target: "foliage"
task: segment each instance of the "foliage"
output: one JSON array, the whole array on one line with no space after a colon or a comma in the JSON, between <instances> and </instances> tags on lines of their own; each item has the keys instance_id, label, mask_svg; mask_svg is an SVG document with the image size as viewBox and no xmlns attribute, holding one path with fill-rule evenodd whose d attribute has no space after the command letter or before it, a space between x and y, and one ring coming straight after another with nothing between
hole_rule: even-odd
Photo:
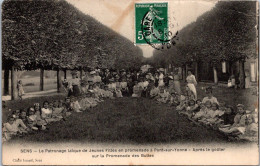
<instances>
[{"instance_id":1,"label":"foliage","mask_svg":"<svg viewBox=\"0 0 260 166\"><path fill-rule=\"evenodd\" d=\"M163 59L166 63L172 62L180 66L184 63L192 61L205 61L213 64L217 64L224 60L231 61L243 60L249 57L256 57L256 26L257 22L256 9L256 2L252 1L219 1L212 10L205 13L194 22L188 25L181 30L179 34L179 40L177 43L175 48L172 48L166 51L155 51L153 56ZM158 61L158 58L153 58L157 61Z\"/></svg>"},{"instance_id":2,"label":"foliage","mask_svg":"<svg viewBox=\"0 0 260 166\"><path fill-rule=\"evenodd\" d=\"M17 68L21 70L25 69L30 70L41 68L48 69L77 69L99 67L123 67L119 63L124 62L125 67L131 67L132 63L138 66L142 57L142 53L140 48L136 47L128 40L100 23L93 18L82 13L64 0L55 0L35 1L25 0L19 1L5 0L2 7L3 11L2 23L3 27L2 35L3 41L2 47L3 49L3 68L7 68L13 65Z\"/></svg>"}]
</instances>

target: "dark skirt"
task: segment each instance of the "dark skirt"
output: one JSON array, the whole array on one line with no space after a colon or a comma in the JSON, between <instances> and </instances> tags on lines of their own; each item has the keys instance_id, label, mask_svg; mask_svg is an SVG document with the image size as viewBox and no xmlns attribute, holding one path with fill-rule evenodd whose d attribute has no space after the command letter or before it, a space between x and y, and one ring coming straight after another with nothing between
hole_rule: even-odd
<instances>
[{"instance_id":1,"label":"dark skirt","mask_svg":"<svg viewBox=\"0 0 260 166\"><path fill-rule=\"evenodd\" d=\"M80 95L80 90L78 85L73 85L73 89L72 87L73 91L69 90L68 96L70 97L71 96L75 96L76 97Z\"/></svg>"}]
</instances>

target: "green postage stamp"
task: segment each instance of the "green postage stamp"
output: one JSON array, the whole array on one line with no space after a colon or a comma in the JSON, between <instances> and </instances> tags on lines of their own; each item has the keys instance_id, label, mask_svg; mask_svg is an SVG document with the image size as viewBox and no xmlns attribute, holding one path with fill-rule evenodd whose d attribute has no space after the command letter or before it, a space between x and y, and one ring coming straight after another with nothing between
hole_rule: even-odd
<instances>
[{"instance_id":1,"label":"green postage stamp","mask_svg":"<svg viewBox=\"0 0 260 166\"><path fill-rule=\"evenodd\" d=\"M136 3L135 6L135 43L138 44L158 44L165 43L169 42L169 38L168 19L168 4L169 3L166 2L162 3Z\"/></svg>"}]
</instances>

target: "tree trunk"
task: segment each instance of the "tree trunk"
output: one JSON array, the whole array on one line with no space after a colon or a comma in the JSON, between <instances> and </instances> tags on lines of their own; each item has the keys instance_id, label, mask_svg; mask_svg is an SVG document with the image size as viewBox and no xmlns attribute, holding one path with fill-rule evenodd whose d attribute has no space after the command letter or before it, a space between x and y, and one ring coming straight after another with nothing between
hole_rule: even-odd
<instances>
[{"instance_id":1,"label":"tree trunk","mask_svg":"<svg viewBox=\"0 0 260 166\"><path fill-rule=\"evenodd\" d=\"M67 71L68 70L64 69L64 79L67 79Z\"/></svg>"},{"instance_id":2,"label":"tree trunk","mask_svg":"<svg viewBox=\"0 0 260 166\"><path fill-rule=\"evenodd\" d=\"M195 69L194 73L197 80L198 81L199 81L198 74L198 62L197 61L193 63L195 63Z\"/></svg>"},{"instance_id":3,"label":"tree trunk","mask_svg":"<svg viewBox=\"0 0 260 166\"><path fill-rule=\"evenodd\" d=\"M187 72L187 65L185 64L183 72L183 81L186 82Z\"/></svg>"},{"instance_id":4,"label":"tree trunk","mask_svg":"<svg viewBox=\"0 0 260 166\"><path fill-rule=\"evenodd\" d=\"M213 67L214 79L214 83L217 84L218 84L218 79L216 67Z\"/></svg>"},{"instance_id":5,"label":"tree trunk","mask_svg":"<svg viewBox=\"0 0 260 166\"><path fill-rule=\"evenodd\" d=\"M244 89L245 87L245 76L244 63L245 61L243 60L239 60L239 82L240 80L239 88Z\"/></svg>"},{"instance_id":6,"label":"tree trunk","mask_svg":"<svg viewBox=\"0 0 260 166\"><path fill-rule=\"evenodd\" d=\"M80 71L80 78L82 81L83 72L82 68Z\"/></svg>"},{"instance_id":7,"label":"tree trunk","mask_svg":"<svg viewBox=\"0 0 260 166\"><path fill-rule=\"evenodd\" d=\"M9 93L9 71L10 70L6 69L4 71L4 95L8 95Z\"/></svg>"},{"instance_id":8,"label":"tree trunk","mask_svg":"<svg viewBox=\"0 0 260 166\"><path fill-rule=\"evenodd\" d=\"M40 69L40 91L44 91L44 69Z\"/></svg>"},{"instance_id":9,"label":"tree trunk","mask_svg":"<svg viewBox=\"0 0 260 166\"><path fill-rule=\"evenodd\" d=\"M60 93L61 91L61 77L59 69L57 71L57 92Z\"/></svg>"},{"instance_id":10,"label":"tree trunk","mask_svg":"<svg viewBox=\"0 0 260 166\"><path fill-rule=\"evenodd\" d=\"M15 100L18 99L18 95L17 82L17 70L13 67L15 66L12 66L11 75L11 100Z\"/></svg>"}]
</instances>

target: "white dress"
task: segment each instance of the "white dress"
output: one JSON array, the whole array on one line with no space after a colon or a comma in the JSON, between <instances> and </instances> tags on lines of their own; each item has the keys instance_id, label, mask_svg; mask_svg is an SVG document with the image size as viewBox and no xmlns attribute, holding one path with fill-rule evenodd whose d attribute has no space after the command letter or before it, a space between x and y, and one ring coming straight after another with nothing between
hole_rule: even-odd
<instances>
[{"instance_id":1,"label":"white dress","mask_svg":"<svg viewBox=\"0 0 260 166\"><path fill-rule=\"evenodd\" d=\"M164 75L161 73L159 76L159 80L158 85L160 86L164 86L164 80L163 82Z\"/></svg>"},{"instance_id":2,"label":"white dress","mask_svg":"<svg viewBox=\"0 0 260 166\"><path fill-rule=\"evenodd\" d=\"M189 75L189 77L188 75L186 79L188 83L187 85L189 88L193 93L195 97L196 100L197 98L197 94L195 85L197 85L197 83L196 79L194 75Z\"/></svg>"}]
</instances>

